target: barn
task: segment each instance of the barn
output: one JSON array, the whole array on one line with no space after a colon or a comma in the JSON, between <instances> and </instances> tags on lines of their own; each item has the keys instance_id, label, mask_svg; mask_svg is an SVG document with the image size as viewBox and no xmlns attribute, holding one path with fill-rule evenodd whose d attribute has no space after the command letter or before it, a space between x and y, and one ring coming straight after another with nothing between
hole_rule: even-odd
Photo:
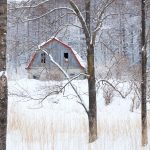
<instances>
[{"instance_id":1,"label":"barn","mask_svg":"<svg viewBox=\"0 0 150 150\"><path fill-rule=\"evenodd\" d=\"M85 63L82 58L78 55L78 53L69 46L63 42L56 38L52 38L45 42L44 42L38 46L39 48L44 50L53 57L53 58L67 73L70 77L72 77L80 73L85 73L86 67ZM50 59L48 55L42 51L40 50L36 50L32 55L30 60L26 68L26 69L28 73L28 78L30 79L49 80L60 80L65 79L65 77L58 67L50 61ZM80 79L85 78L82 76L80 76Z\"/></svg>"}]
</instances>

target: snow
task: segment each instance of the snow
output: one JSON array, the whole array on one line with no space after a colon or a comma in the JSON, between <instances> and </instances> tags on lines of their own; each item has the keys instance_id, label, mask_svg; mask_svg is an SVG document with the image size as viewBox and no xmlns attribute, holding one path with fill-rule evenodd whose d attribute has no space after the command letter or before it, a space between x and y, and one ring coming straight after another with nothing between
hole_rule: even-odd
<instances>
[{"instance_id":1,"label":"snow","mask_svg":"<svg viewBox=\"0 0 150 150\"><path fill-rule=\"evenodd\" d=\"M45 41L38 45L38 49L39 49L47 43L53 39L55 39L59 41L61 41L59 39L54 36L51 37L51 38L46 41Z\"/></svg>"},{"instance_id":2,"label":"snow","mask_svg":"<svg viewBox=\"0 0 150 150\"><path fill-rule=\"evenodd\" d=\"M0 77L4 75L7 76L7 72L5 71L0 71Z\"/></svg>"},{"instance_id":3,"label":"snow","mask_svg":"<svg viewBox=\"0 0 150 150\"><path fill-rule=\"evenodd\" d=\"M106 106L104 104L104 100L101 89L97 94L98 124L98 140L91 144L88 144L88 127L87 116L84 109L81 105L77 103L78 99L73 89L68 85L62 93L58 94L54 94L46 98L42 103L37 99L44 97L51 90L56 86L61 86L67 83L67 81L58 82L56 81L40 81L32 79L22 79L15 81L8 81L9 93L8 128L7 143L7 150L148 150L150 147L150 145L144 148L141 147L140 132L140 111L130 112L131 100L132 94L127 97L123 99L117 94L113 97L113 101L110 105ZM88 109L87 80L76 80L71 82L77 89L83 100ZM128 88L127 82L124 87ZM148 113L148 120L149 118L149 111ZM28 99L32 97L32 99Z\"/></svg>"},{"instance_id":4,"label":"snow","mask_svg":"<svg viewBox=\"0 0 150 150\"><path fill-rule=\"evenodd\" d=\"M4 73L4 71L0 71L0 78Z\"/></svg>"},{"instance_id":5,"label":"snow","mask_svg":"<svg viewBox=\"0 0 150 150\"><path fill-rule=\"evenodd\" d=\"M80 63L83 68L86 68L86 63L75 50L72 49L73 52L76 57Z\"/></svg>"}]
</instances>

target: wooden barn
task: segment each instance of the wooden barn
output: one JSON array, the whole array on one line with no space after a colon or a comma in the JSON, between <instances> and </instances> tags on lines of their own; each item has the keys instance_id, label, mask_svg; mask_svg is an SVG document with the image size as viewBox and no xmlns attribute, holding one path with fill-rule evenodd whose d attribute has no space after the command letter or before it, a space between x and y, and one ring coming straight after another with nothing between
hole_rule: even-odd
<instances>
[{"instance_id":1,"label":"wooden barn","mask_svg":"<svg viewBox=\"0 0 150 150\"><path fill-rule=\"evenodd\" d=\"M70 77L72 77L80 73L85 73L86 68L85 63L82 58L78 55L76 51L74 50L69 46L56 38L53 38L39 45L40 48L44 50L51 55L56 62L65 70ZM65 77L61 71L60 71L56 65L51 62L49 56L41 50L40 51L38 50L33 53L27 67L28 77L30 79L49 80L60 80L65 79ZM85 77L81 76L80 75L80 79L82 79Z\"/></svg>"}]
</instances>

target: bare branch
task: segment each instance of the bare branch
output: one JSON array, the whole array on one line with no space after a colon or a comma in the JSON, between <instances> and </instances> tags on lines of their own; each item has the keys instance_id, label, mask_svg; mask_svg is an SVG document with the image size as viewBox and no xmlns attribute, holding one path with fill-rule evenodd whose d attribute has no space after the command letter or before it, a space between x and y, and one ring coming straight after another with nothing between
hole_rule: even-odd
<instances>
[{"instance_id":1,"label":"bare branch","mask_svg":"<svg viewBox=\"0 0 150 150\"><path fill-rule=\"evenodd\" d=\"M94 44L95 44L95 40L97 35L97 32L101 29L102 25L102 17L105 11L114 1L115 0L111 0L109 3L109 0L107 0L106 4L103 8L101 12L99 13L98 18L98 19L95 30L92 34L92 41L90 41Z\"/></svg>"},{"instance_id":2,"label":"bare branch","mask_svg":"<svg viewBox=\"0 0 150 150\"><path fill-rule=\"evenodd\" d=\"M47 55L48 55L52 63L56 65L65 76L68 80L71 86L79 99L81 104L84 105L83 109L84 107L86 114L88 111L86 107L83 102L82 98L81 97L77 91L74 86L71 82L72 80L70 82L70 78L66 71L53 59L52 55L47 52L46 50L42 49L41 50ZM48 96L49 95L45 96L48 97ZM85 73L84 75L86 75Z\"/></svg>"},{"instance_id":3,"label":"bare branch","mask_svg":"<svg viewBox=\"0 0 150 150\"><path fill-rule=\"evenodd\" d=\"M97 81L96 85L97 84L101 82L106 82L108 84L116 91L120 94L122 98L126 98L126 96L125 96L120 92L122 91L120 91L112 84L107 80L103 80L105 79Z\"/></svg>"},{"instance_id":4,"label":"bare branch","mask_svg":"<svg viewBox=\"0 0 150 150\"><path fill-rule=\"evenodd\" d=\"M90 39L90 31L89 31L84 18L82 14L81 13L81 12L78 7L74 2L73 0L69 0L70 4L71 5L79 20L82 26L84 34L85 34L86 40L87 43L89 43L89 41L87 41L87 39Z\"/></svg>"},{"instance_id":5,"label":"bare branch","mask_svg":"<svg viewBox=\"0 0 150 150\"><path fill-rule=\"evenodd\" d=\"M39 6L44 4L50 0L46 0L44 1L43 1L35 5L31 5L25 6L15 7L16 9L29 8L34 8L39 7Z\"/></svg>"},{"instance_id":6,"label":"bare branch","mask_svg":"<svg viewBox=\"0 0 150 150\"><path fill-rule=\"evenodd\" d=\"M76 14L73 9L72 9L68 7L57 7L59 8L55 8L51 10L40 16L30 19L24 20L25 21L21 20L23 23L25 22L37 20L55 11L59 10L63 10L64 9L72 12L72 14L75 14L76 16Z\"/></svg>"}]
</instances>

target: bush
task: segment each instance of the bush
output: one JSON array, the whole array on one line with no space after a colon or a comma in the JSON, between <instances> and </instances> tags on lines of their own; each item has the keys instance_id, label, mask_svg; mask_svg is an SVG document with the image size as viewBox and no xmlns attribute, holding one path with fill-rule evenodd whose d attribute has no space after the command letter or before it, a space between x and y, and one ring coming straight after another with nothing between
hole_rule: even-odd
<instances>
[{"instance_id":1,"label":"bush","mask_svg":"<svg viewBox=\"0 0 150 150\"><path fill-rule=\"evenodd\" d=\"M114 94L114 89L108 85L105 85L103 88L103 96L105 100L105 105L109 105L112 101Z\"/></svg>"}]
</instances>

